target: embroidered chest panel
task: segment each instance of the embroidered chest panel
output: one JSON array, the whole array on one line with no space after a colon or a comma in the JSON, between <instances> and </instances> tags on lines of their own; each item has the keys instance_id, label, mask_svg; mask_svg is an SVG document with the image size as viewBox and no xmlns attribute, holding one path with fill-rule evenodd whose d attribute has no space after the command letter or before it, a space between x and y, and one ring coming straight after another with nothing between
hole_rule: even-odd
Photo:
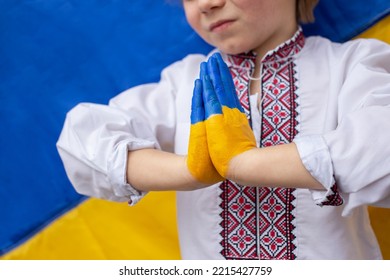
<instances>
[{"instance_id":1,"label":"embroidered chest panel","mask_svg":"<svg viewBox=\"0 0 390 280\"><path fill-rule=\"evenodd\" d=\"M227 179L220 185L221 193L221 240L222 249L221 254L227 259L296 259L296 243L294 219L295 199L294 193L296 189L241 186ZM295 36L263 59L261 75L261 113L262 117L260 141L260 147L276 145L291 142L297 133L297 81L295 75L294 55L300 51L304 44L304 38L302 32L298 32ZM228 56L228 62L239 98L249 120L251 115L249 101L249 94L250 76L254 68L255 56L249 55Z\"/></svg>"}]
</instances>

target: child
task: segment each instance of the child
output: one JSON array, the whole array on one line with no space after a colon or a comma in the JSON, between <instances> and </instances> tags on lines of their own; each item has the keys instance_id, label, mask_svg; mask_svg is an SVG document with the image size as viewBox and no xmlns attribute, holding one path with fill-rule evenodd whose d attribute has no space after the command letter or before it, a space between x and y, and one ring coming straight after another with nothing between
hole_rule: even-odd
<instances>
[{"instance_id":1,"label":"child","mask_svg":"<svg viewBox=\"0 0 390 280\"><path fill-rule=\"evenodd\" d=\"M381 259L381 253L370 225L366 205L390 207L390 108L390 46L374 40L357 40L339 45L320 37L305 38L297 22L311 21L313 9L317 1L292 0L184 0L183 4L188 22L201 37L216 48L209 56L191 55L165 69L159 83L139 86L126 91L112 99L108 106L86 103L80 104L69 112L57 146L69 177L76 190L83 194L116 201L128 201L133 206L149 191L177 190L178 225L182 257L186 259Z\"/></svg>"}]
</instances>

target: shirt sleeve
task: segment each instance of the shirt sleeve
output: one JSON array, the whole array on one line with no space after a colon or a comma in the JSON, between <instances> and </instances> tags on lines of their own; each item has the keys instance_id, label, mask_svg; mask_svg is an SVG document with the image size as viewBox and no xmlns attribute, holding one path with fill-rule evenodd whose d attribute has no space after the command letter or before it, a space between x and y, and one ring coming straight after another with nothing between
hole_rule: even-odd
<instances>
[{"instance_id":1,"label":"shirt sleeve","mask_svg":"<svg viewBox=\"0 0 390 280\"><path fill-rule=\"evenodd\" d=\"M184 62L180 61L168 67L162 73L160 83L142 85L128 90L113 98L108 105L103 105L87 103L80 103L67 114L63 128L57 144L57 148L64 165L68 177L74 187L80 194L116 201L129 201L130 205L136 203L146 194L137 190L129 184L126 179L127 159L128 151L148 148L159 149L172 152L173 148L176 125L176 103L177 81L181 80L181 69Z\"/></svg>"},{"instance_id":2,"label":"shirt sleeve","mask_svg":"<svg viewBox=\"0 0 390 280\"><path fill-rule=\"evenodd\" d=\"M354 43L351 51L352 55L344 57L345 69L339 72L342 79L337 97L337 128L322 135L310 136L304 136L295 140L299 152L303 163L310 173L325 187L326 191L312 191L313 198L319 205L338 191L344 205L343 215L350 215L354 208L364 205L371 205L381 207L390 207L390 103L390 47L386 44L373 40L364 40Z\"/></svg>"}]
</instances>

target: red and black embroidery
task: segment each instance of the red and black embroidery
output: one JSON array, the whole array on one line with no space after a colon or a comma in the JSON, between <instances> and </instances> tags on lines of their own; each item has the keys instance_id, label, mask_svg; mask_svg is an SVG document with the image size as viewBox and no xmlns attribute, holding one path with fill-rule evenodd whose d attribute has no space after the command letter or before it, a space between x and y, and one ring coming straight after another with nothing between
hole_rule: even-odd
<instances>
[{"instance_id":1,"label":"red and black embroidery","mask_svg":"<svg viewBox=\"0 0 390 280\"><path fill-rule=\"evenodd\" d=\"M294 215L295 203L294 189L240 186L234 182L227 180L220 185L221 193L221 205L222 249L221 254L227 259L295 259L296 255ZM291 142L297 133L297 89L295 73L294 55L300 51L304 44L304 37L300 29L293 38L265 57L262 62L262 121L260 146L268 146ZM254 67L255 56L251 54L228 56L228 61L240 101L250 120L249 92L248 92L250 76Z\"/></svg>"},{"instance_id":2,"label":"red and black embroidery","mask_svg":"<svg viewBox=\"0 0 390 280\"><path fill-rule=\"evenodd\" d=\"M321 201L317 202L317 205L322 206L338 206L342 205L344 201L343 200L338 190L337 184L335 184L328 190L327 194Z\"/></svg>"}]
</instances>

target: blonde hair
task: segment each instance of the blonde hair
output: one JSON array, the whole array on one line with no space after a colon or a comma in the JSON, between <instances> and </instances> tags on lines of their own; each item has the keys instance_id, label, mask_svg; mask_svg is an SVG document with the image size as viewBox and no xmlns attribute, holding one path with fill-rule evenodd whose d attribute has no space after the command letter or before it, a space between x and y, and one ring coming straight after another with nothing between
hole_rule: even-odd
<instances>
[{"instance_id":1,"label":"blonde hair","mask_svg":"<svg viewBox=\"0 0 390 280\"><path fill-rule=\"evenodd\" d=\"M298 21L302 23L307 23L314 22L314 16L313 11L316 5L318 4L319 0L297 0L297 11L296 9L297 17Z\"/></svg>"}]
</instances>

